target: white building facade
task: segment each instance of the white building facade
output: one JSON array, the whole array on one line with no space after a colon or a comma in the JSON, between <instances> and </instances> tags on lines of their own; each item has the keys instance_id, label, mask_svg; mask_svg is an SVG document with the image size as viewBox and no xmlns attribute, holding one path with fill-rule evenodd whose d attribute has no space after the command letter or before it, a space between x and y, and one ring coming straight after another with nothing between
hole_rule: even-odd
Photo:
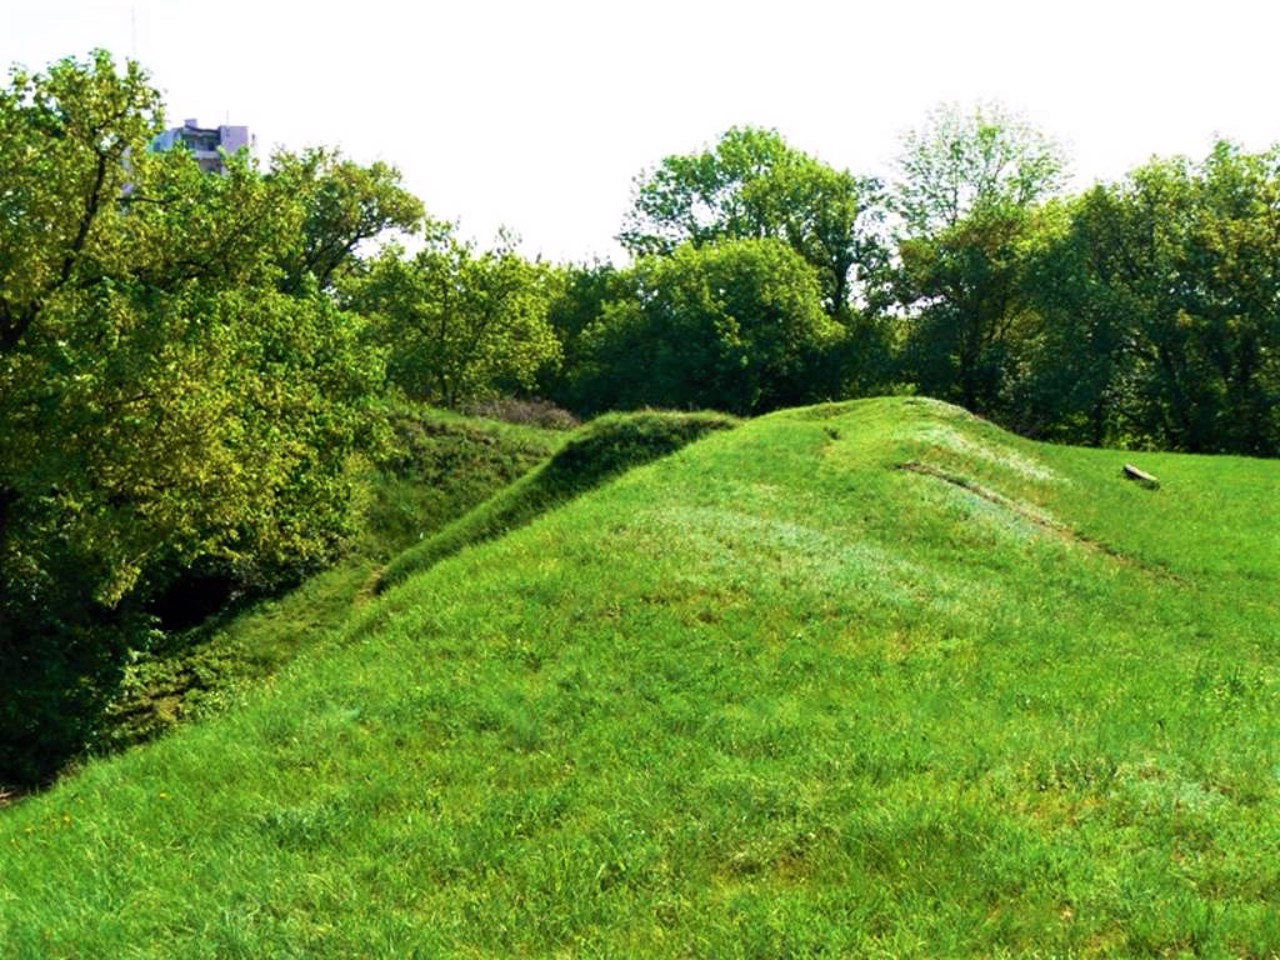
<instances>
[{"instance_id":1,"label":"white building facade","mask_svg":"<svg viewBox=\"0 0 1280 960\"><path fill-rule=\"evenodd\" d=\"M225 173L225 156L234 154L243 149L252 149L253 143L248 127L223 125L210 128L201 128L196 119L187 119L182 126L163 131L152 143L152 149L158 152L168 151L180 146L192 151L201 168L207 172Z\"/></svg>"}]
</instances>

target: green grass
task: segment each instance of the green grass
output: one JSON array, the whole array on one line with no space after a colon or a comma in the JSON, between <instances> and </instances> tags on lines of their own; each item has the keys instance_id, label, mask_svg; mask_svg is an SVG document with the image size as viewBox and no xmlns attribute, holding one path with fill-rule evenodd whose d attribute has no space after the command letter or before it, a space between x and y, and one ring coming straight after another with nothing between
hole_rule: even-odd
<instances>
[{"instance_id":1,"label":"green grass","mask_svg":"<svg viewBox=\"0 0 1280 960\"><path fill-rule=\"evenodd\" d=\"M382 561L429 537L551 457L573 433L468 417L445 411L407 407L393 420L397 448L381 471L368 512L361 552Z\"/></svg>"},{"instance_id":2,"label":"green grass","mask_svg":"<svg viewBox=\"0 0 1280 960\"><path fill-rule=\"evenodd\" d=\"M713 430L729 429L738 424L736 418L717 413L683 413L666 410L604 415L577 430L551 458L477 509L464 515L418 545L405 550L385 569L378 587L383 591L427 570L436 563L469 546L502 536L626 471L672 453Z\"/></svg>"},{"instance_id":3,"label":"green grass","mask_svg":"<svg viewBox=\"0 0 1280 960\"><path fill-rule=\"evenodd\" d=\"M302 658L239 709L116 759L93 763L54 790L0 812L0 940L12 957L1008 956L1275 956L1280 948L1280 560L1276 462L1145 454L1136 462L1162 480L1155 492L1121 479L1126 454L1031 445L939 403L897 398L783 412L716 434L588 493L504 537L457 552L362 608L339 644Z\"/></svg>"}]
</instances>

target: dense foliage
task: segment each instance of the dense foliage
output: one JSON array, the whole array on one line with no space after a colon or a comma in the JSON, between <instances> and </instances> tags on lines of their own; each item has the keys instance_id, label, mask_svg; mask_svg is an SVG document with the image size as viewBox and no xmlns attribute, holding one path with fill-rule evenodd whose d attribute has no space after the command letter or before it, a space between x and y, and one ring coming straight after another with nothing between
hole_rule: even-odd
<instances>
[{"instance_id":1,"label":"dense foliage","mask_svg":"<svg viewBox=\"0 0 1280 960\"><path fill-rule=\"evenodd\" d=\"M948 399L1031 435L1079 443L1275 456L1280 449L1280 150L1250 155L1227 141L1216 144L1204 162L1158 158L1116 184L1099 184L1077 198L1062 195L1068 162L1057 144L997 106L967 112L944 106L904 139L897 180L889 185L833 169L787 145L775 132L734 127L710 150L668 157L636 180L634 203L618 239L639 258L632 269L578 268L551 311L565 347L564 366L544 388L580 412L640 405L706 405L752 414L806 399L906 390ZM723 293L760 288L760 259L718 254L726 244L767 241L789 245L816 280L821 306L839 329L798 335L761 301ZM752 327L753 317L795 347L786 388L764 389L749 376L728 376L724 332ZM766 362L767 351L737 337L743 369ZM714 296L693 280L711 262L719 264ZM791 275L793 309L809 284ZM780 273L764 297L776 305Z\"/></svg>"},{"instance_id":2,"label":"dense foliage","mask_svg":"<svg viewBox=\"0 0 1280 960\"><path fill-rule=\"evenodd\" d=\"M879 219L880 183L872 178L858 178L846 171L839 171L789 146L776 132L752 128L733 128L710 150L687 156L668 156L656 169L637 178L633 208L627 215L619 239L629 251L638 256L670 255L684 242L699 247L725 240L776 238L790 244L815 270L828 313L837 318L846 317L858 269L879 262L880 246L874 228Z\"/></svg>"},{"instance_id":3,"label":"dense foliage","mask_svg":"<svg viewBox=\"0 0 1280 960\"><path fill-rule=\"evenodd\" d=\"M42 75L16 72L0 99L0 590L0 780L31 780L46 774L83 743L130 653L144 646L168 595L201 586L222 595L291 582L334 557L350 530L352 502L361 487L361 462L377 444L371 408L382 388L382 356L361 345L361 319L340 311L319 286L341 265L330 255L319 276L299 266L296 238L314 231L315 199L348 168L308 161L303 190L297 160L280 156L263 172L246 157L228 158L225 176L205 176L187 152L150 153L147 144L161 126L157 95L133 63L121 70L101 52L88 62L63 61ZM333 237L345 250L353 234L335 223Z\"/></svg>"},{"instance_id":4,"label":"dense foliage","mask_svg":"<svg viewBox=\"0 0 1280 960\"><path fill-rule=\"evenodd\" d=\"M599 320L582 333L581 385L585 404L592 410L649 406L706 407L747 415L827 397L839 387L813 376L842 337L842 328L823 313L817 279L802 259L781 240L763 239L726 241L698 247L685 243L668 256L643 258L633 270L631 296L605 304Z\"/></svg>"},{"instance_id":5,"label":"dense foliage","mask_svg":"<svg viewBox=\"0 0 1280 960\"><path fill-rule=\"evenodd\" d=\"M903 213L894 275L902 314L901 375L922 392L958 402L1030 434L1071 442L1276 456L1280 445L1280 151L1250 154L1221 141L1199 165L1183 158L1153 160L1117 184L1098 184L1080 197L1052 199L1061 186L1062 160L1050 144L1015 121L980 111L966 121L954 112L936 119L927 134L909 137L897 199Z\"/></svg>"},{"instance_id":6,"label":"dense foliage","mask_svg":"<svg viewBox=\"0 0 1280 960\"><path fill-rule=\"evenodd\" d=\"M897 179L887 183L833 167L791 146L775 131L737 126L702 151L667 157L640 175L619 238L635 259L631 264L554 265L522 256L506 233L486 250L432 219L388 164L359 165L330 150L226 158L224 174L207 176L184 150L155 154L148 147L163 124L159 96L140 67L100 52L35 73L16 68L0 95L0 678L0 783L42 779L86 744L125 667L159 631L192 623L238 596L277 589L336 559L369 500L365 477L389 433L384 412L391 401L459 408L505 397L550 399L580 415L643 407L710 408L749 416L800 403L886 392L918 392L950 400L1030 435L1075 443L1280 455L1280 148L1255 155L1222 141L1201 161L1156 159L1119 182L1064 196L1066 161L1057 145L999 108L941 109L905 139Z\"/></svg>"},{"instance_id":7,"label":"dense foliage","mask_svg":"<svg viewBox=\"0 0 1280 960\"><path fill-rule=\"evenodd\" d=\"M1182 159L1154 160L1116 185L1099 185L1071 205L1028 262L1027 292L1041 320L1028 379L1028 409L1014 415L1050 436L1075 442L1140 444L1178 450L1276 456L1280 451L1280 150L1250 155L1223 141L1198 165Z\"/></svg>"},{"instance_id":8,"label":"dense foliage","mask_svg":"<svg viewBox=\"0 0 1280 960\"><path fill-rule=\"evenodd\" d=\"M347 285L346 296L351 307L370 317L367 340L388 351L388 377L409 398L453 408L498 393L531 389L540 371L556 363L562 349L546 317L558 277L546 264L528 262L505 242L495 250L477 253L472 245L458 240L447 225L431 225L426 245L410 258L397 246L389 246Z\"/></svg>"}]
</instances>

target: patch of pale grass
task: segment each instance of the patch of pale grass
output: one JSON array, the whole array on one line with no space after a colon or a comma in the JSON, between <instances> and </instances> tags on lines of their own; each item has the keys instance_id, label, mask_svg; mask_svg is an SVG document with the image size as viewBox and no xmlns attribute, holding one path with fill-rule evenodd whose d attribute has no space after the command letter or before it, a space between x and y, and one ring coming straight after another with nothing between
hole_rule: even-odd
<instances>
[{"instance_id":1,"label":"patch of pale grass","mask_svg":"<svg viewBox=\"0 0 1280 960\"><path fill-rule=\"evenodd\" d=\"M998 468L1008 469L1024 479L1039 482L1062 482L1062 476L1041 462L1024 455L1006 446L976 440L945 424L933 423L914 432L914 437L963 457L976 459Z\"/></svg>"},{"instance_id":2,"label":"patch of pale grass","mask_svg":"<svg viewBox=\"0 0 1280 960\"><path fill-rule=\"evenodd\" d=\"M928 484L928 497L932 501L960 512L966 522L980 524L983 528L1011 541L1018 542L1050 538L1061 541L1063 534L1069 531L1048 512L1024 500L1009 498L971 482L965 483L942 481Z\"/></svg>"},{"instance_id":3,"label":"patch of pale grass","mask_svg":"<svg viewBox=\"0 0 1280 960\"><path fill-rule=\"evenodd\" d=\"M843 539L812 526L720 507L673 506L646 512L636 523L658 532L657 544L679 536L682 548L698 558L699 567L716 578L789 585L826 596L864 596L882 604L904 608L926 607L953 613L966 610L976 586L909 559L901 550L893 550L870 539Z\"/></svg>"}]
</instances>

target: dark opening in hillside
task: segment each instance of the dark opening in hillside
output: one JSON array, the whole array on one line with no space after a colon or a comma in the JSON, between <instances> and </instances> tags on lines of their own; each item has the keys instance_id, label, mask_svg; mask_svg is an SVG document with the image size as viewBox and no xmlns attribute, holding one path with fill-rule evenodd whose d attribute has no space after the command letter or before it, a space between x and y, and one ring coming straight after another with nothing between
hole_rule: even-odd
<instances>
[{"instance_id":1,"label":"dark opening in hillside","mask_svg":"<svg viewBox=\"0 0 1280 960\"><path fill-rule=\"evenodd\" d=\"M157 617L161 628L167 632L186 630L197 626L228 607L237 596L237 582L224 571L192 570L184 573L151 602L148 612Z\"/></svg>"}]
</instances>

